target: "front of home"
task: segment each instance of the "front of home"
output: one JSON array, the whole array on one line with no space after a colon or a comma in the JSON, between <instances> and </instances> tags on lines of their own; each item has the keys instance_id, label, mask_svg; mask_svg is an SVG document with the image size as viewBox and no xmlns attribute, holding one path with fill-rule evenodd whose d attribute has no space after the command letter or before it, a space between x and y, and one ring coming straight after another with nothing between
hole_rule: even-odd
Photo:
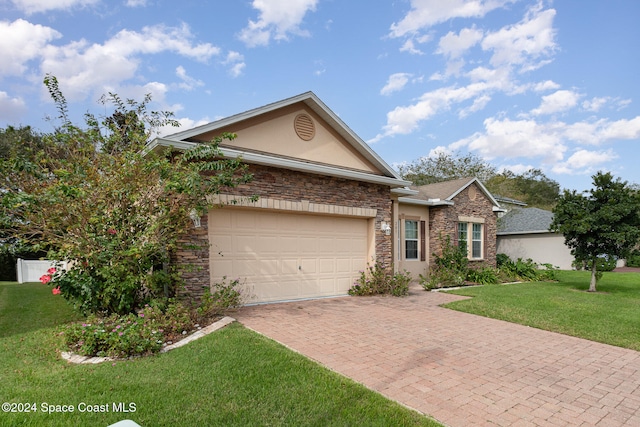
<instances>
[{"instance_id":1,"label":"front of home","mask_svg":"<svg viewBox=\"0 0 640 427\"><path fill-rule=\"evenodd\" d=\"M177 251L173 261L178 264L188 264L193 267L183 273L188 291L197 295L212 283L239 278L244 285L247 302L268 302L345 295L364 269L375 260L397 270L407 270L415 277L426 272L440 233L452 234L455 240L467 239L470 258L495 265L495 210L500 207L477 180L471 179L455 183L453 191L429 193L409 185L312 92L303 94L153 141L150 149L169 147L187 149L228 131L237 134L237 138L219 146L227 159L241 157L254 177L250 183L213 195L211 201L220 207L212 209L184 240L191 248Z\"/></svg>"}]
</instances>

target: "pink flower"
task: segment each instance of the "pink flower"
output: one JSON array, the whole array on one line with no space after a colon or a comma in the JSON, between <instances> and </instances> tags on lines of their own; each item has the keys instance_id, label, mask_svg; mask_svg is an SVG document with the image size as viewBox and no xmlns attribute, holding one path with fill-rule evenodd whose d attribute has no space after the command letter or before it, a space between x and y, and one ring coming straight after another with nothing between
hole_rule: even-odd
<instances>
[{"instance_id":1,"label":"pink flower","mask_svg":"<svg viewBox=\"0 0 640 427\"><path fill-rule=\"evenodd\" d=\"M61 292L60 287L57 287L52 289L52 293L55 295L61 294Z\"/></svg>"},{"instance_id":2,"label":"pink flower","mask_svg":"<svg viewBox=\"0 0 640 427\"><path fill-rule=\"evenodd\" d=\"M118 234L117 233L117 231L115 229L111 228L107 230L107 234L108 233L112 235Z\"/></svg>"},{"instance_id":3,"label":"pink flower","mask_svg":"<svg viewBox=\"0 0 640 427\"><path fill-rule=\"evenodd\" d=\"M50 282L51 280L51 276L47 274L40 277L40 279L39 279L41 283L46 284Z\"/></svg>"},{"instance_id":4,"label":"pink flower","mask_svg":"<svg viewBox=\"0 0 640 427\"><path fill-rule=\"evenodd\" d=\"M56 268L52 267L53 268L49 268L47 271L48 274L51 275L55 273L56 272Z\"/></svg>"}]
</instances>

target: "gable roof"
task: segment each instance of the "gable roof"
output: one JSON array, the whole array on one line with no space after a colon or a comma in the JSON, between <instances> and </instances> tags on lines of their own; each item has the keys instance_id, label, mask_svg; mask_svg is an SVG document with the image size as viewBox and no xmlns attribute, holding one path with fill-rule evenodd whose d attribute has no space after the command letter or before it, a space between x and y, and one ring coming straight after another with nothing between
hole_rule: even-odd
<instances>
[{"instance_id":1,"label":"gable roof","mask_svg":"<svg viewBox=\"0 0 640 427\"><path fill-rule=\"evenodd\" d=\"M242 157L244 162L284 168L306 172L333 176L388 185L393 188L406 186L411 183L404 180L376 153L311 91L301 94L200 126L153 140L147 148L153 150L168 147L184 150L194 146L198 143L189 140L201 134L210 132L298 103L302 103L309 108L321 118L356 151L380 171L380 175L359 171L344 169L336 166L317 164L297 159L287 158L267 153L256 153L225 147L220 147L225 157L233 158Z\"/></svg>"},{"instance_id":2,"label":"gable roof","mask_svg":"<svg viewBox=\"0 0 640 427\"><path fill-rule=\"evenodd\" d=\"M410 186L412 190L417 191L416 195L398 198L400 202L411 203L415 201L425 201L431 203L414 203L417 204L428 204L432 206L447 205L453 205L453 199L461 192L472 184L476 184L487 198L492 202L494 211L503 211L500 205L482 183L476 177L467 177L458 179L419 186Z\"/></svg>"},{"instance_id":3,"label":"gable roof","mask_svg":"<svg viewBox=\"0 0 640 427\"><path fill-rule=\"evenodd\" d=\"M497 235L520 234L550 233L549 228L553 220L553 212L533 207L531 208L515 208L498 220Z\"/></svg>"}]
</instances>

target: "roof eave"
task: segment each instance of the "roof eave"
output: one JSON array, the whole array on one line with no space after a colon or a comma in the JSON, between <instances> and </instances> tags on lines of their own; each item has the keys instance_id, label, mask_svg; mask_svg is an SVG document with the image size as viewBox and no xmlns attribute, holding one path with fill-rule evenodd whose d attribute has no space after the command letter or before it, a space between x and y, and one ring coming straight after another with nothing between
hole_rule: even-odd
<instances>
[{"instance_id":1,"label":"roof eave","mask_svg":"<svg viewBox=\"0 0 640 427\"><path fill-rule=\"evenodd\" d=\"M183 140L218 129L297 103L302 102L310 108L324 120L337 132L350 143L352 147L372 163L385 174L396 179L402 178L376 153L332 111L313 92L309 91L301 94L241 113L213 122L187 130L166 136L165 138L176 141Z\"/></svg>"},{"instance_id":2,"label":"roof eave","mask_svg":"<svg viewBox=\"0 0 640 427\"><path fill-rule=\"evenodd\" d=\"M410 185L410 182L397 178L373 174L312 163L255 153L245 152L233 149L220 147L223 158L241 158L243 162L247 163L288 169L303 172L324 175L365 182L390 186L392 188L400 188ZM147 151L155 151L172 148L182 151L195 147L198 143L183 141L177 141L165 138L156 138L147 147Z\"/></svg>"},{"instance_id":3,"label":"roof eave","mask_svg":"<svg viewBox=\"0 0 640 427\"><path fill-rule=\"evenodd\" d=\"M436 206L450 206L454 205L454 202L445 200L440 200L436 201L432 200L425 200L417 199L409 197L399 197L398 200L401 203L415 205L435 207Z\"/></svg>"}]
</instances>

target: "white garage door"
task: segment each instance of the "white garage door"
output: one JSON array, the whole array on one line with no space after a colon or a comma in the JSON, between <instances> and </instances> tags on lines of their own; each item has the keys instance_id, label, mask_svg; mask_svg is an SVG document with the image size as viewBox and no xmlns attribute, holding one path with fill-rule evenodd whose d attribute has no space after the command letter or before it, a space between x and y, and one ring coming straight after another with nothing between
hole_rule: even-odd
<instances>
[{"instance_id":1,"label":"white garage door","mask_svg":"<svg viewBox=\"0 0 640 427\"><path fill-rule=\"evenodd\" d=\"M367 267L368 219L298 214L261 210L245 210L226 207L209 212L209 235L212 246L210 264L213 284L225 276L229 279L239 278L246 283L247 302L266 302L339 295L345 295L359 275L359 271Z\"/></svg>"}]
</instances>

